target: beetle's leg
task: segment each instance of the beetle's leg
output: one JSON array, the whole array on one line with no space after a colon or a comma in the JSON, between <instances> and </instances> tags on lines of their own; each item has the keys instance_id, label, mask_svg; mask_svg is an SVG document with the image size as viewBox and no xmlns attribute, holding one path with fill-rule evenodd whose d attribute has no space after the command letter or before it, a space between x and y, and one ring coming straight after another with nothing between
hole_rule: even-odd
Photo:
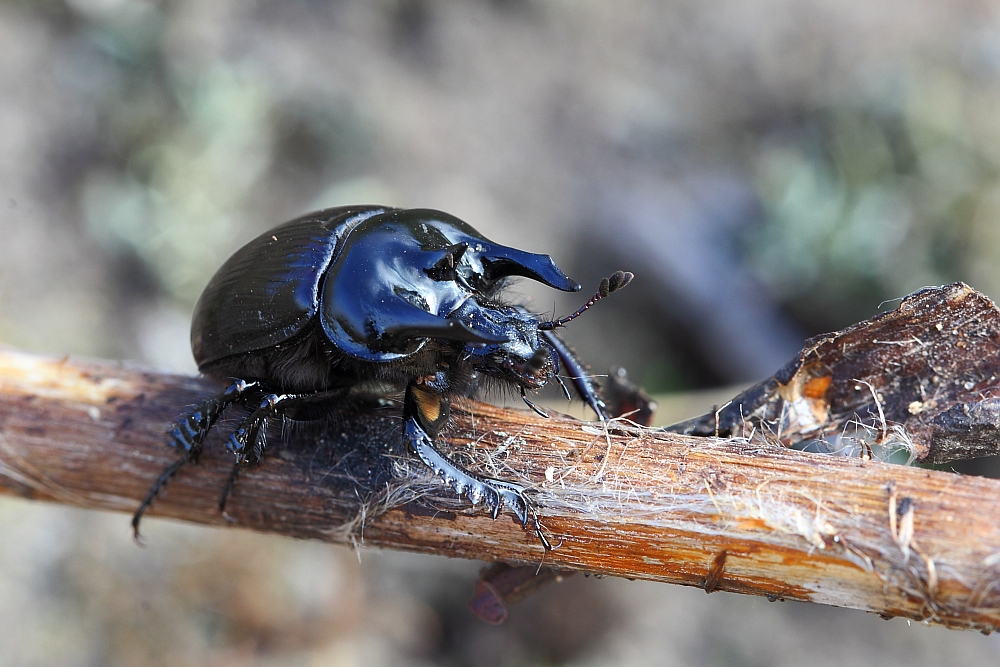
<instances>
[{"instance_id":1,"label":"beetle's leg","mask_svg":"<svg viewBox=\"0 0 1000 667\"><path fill-rule=\"evenodd\" d=\"M263 398L261 403L255 411L245 418L227 439L226 446L241 462L259 462L263 452L266 420L276 412L275 406L286 399L286 395L267 394ZM251 444L252 448L248 449Z\"/></svg>"},{"instance_id":2,"label":"beetle's leg","mask_svg":"<svg viewBox=\"0 0 1000 667\"><path fill-rule=\"evenodd\" d=\"M279 414L297 400L312 397L312 394L266 394L257 409L242 421L227 440L226 446L234 455L236 459L220 498L219 507L220 511L224 511L226 503L240 471L250 463L258 463L262 460L266 441L266 422L271 416Z\"/></svg>"},{"instance_id":3,"label":"beetle's leg","mask_svg":"<svg viewBox=\"0 0 1000 667\"><path fill-rule=\"evenodd\" d=\"M229 496L235 484L238 475L245 463L245 457L237 457L233 464L226 482L223 488L219 503L219 511L223 513L224 518L229 518L225 513L225 506Z\"/></svg>"},{"instance_id":4,"label":"beetle's leg","mask_svg":"<svg viewBox=\"0 0 1000 667\"><path fill-rule=\"evenodd\" d=\"M246 399L246 391L259 386L258 382L239 379L233 382L221 393L208 399L183 415L172 426L168 433L172 445L194 454L189 459L195 462L200 453L202 444L214 424L229 405Z\"/></svg>"},{"instance_id":5,"label":"beetle's leg","mask_svg":"<svg viewBox=\"0 0 1000 667\"><path fill-rule=\"evenodd\" d=\"M133 530L133 537L136 542L141 544L140 539L139 526L141 519L145 512L150 506L158 493L177 472L182 466L192 460L190 452L185 452L185 454L167 467L159 476L134 514L131 523Z\"/></svg>"},{"instance_id":6,"label":"beetle's leg","mask_svg":"<svg viewBox=\"0 0 1000 667\"><path fill-rule=\"evenodd\" d=\"M182 456L166 468L157 479L134 514L131 522L135 539L139 540L139 525L145 512L150 506L159 492L179 470L184 464L197 462L202 450L202 445L211 428L228 406L245 399L245 392L259 384L255 381L246 381L238 378L222 392L197 405L174 423L168 433L171 445L184 451Z\"/></svg>"},{"instance_id":7,"label":"beetle's leg","mask_svg":"<svg viewBox=\"0 0 1000 667\"><path fill-rule=\"evenodd\" d=\"M240 472L248 463L247 445L252 438L256 445L263 437L263 433L261 427L266 420L266 416L262 419L253 420L260 413L260 409L243 421L235 432L231 434L227 441L226 446L234 455L235 459L221 494L218 507L220 512L224 512L227 501ZM263 446L254 446L254 451L262 451ZM254 423L250 425L252 419Z\"/></svg>"},{"instance_id":8,"label":"beetle's leg","mask_svg":"<svg viewBox=\"0 0 1000 667\"><path fill-rule=\"evenodd\" d=\"M599 388L589 371L583 363L569 347L552 330L540 330L539 333L555 352L562 367L568 375L581 399L593 409L600 421L604 421L608 418L607 407L601 397Z\"/></svg>"},{"instance_id":9,"label":"beetle's leg","mask_svg":"<svg viewBox=\"0 0 1000 667\"><path fill-rule=\"evenodd\" d=\"M491 510L493 518L497 518L503 505L508 507L515 515L523 527L527 526L528 517L527 502L523 494L523 489L516 485L485 479L464 471L448 460L436 447L430 438L412 417L406 420L406 436L421 460L437 474L457 493L466 497L474 504L485 503Z\"/></svg>"},{"instance_id":10,"label":"beetle's leg","mask_svg":"<svg viewBox=\"0 0 1000 667\"><path fill-rule=\"evenodd\" d=\"M525 388L521 387L520 391L523 402L533 411L540 416L544 418L549 418L549 414L544 411L538 407L531 401L527 397Z\"/></svg>"},{"instance_id":11,"label":"beetle's leg","mask_svg":"<svg viewBox=\"0 0 1000 667\"><path fill-rule=\"evenodd\" d=\"M450 415L450 402L446 396L427 386L411 383L407 388L404 404L405 436L420 459L447 483L457 493L466 497L475 505L484 503L490 508L493 518L497 518L503 506L511 510L523 527L527 526L529 505L521 486L497 480L487 479L466 471L450 461L437 449L433 438Z\"/></svg>"},{"instance_id":12,"label":"beetle's leg","mask_svg":"<svg viewBox=\"0 0 1000 667\"><path fill-rule=\"evenodd\" d=\"M571 401L572 397L567 386L562 378L559 374L559 366L557 365L554 376L562 391L567 401Z\"/></svg>"}]
</instances>

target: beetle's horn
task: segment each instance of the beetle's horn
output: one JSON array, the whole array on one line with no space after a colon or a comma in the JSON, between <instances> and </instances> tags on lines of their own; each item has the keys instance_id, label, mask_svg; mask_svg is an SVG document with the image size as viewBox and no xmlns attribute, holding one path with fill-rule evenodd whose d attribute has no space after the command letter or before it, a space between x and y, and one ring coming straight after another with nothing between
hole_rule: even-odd
<instances>
[{"instance_id":1,"label":"beetle's horn","mask_svg":"<svg viewBox=\"0 0 1000 667\"><path fill-rule=\"evenodd\" d=\"M471 329L460 321L432 314L400 298L394 305L390 317L383 323L381 335L387 338L401 340L419 338L431 338L475 343L496 344L507 342L509 338Z\"/></svg>"},{"instance_id":2,"label":"beetle's horn","mask_svg":"<svg viewBox=\"0 0 1000 667\"><path fill-rule=\"evenodd\" d=\"M532 253L500 245L493 245L481 254L487 279L494 280L509 276L521 276L530 278L562 291L579 291L582 287L561 270L548 255Z\"/></svg>"}]
</instances>

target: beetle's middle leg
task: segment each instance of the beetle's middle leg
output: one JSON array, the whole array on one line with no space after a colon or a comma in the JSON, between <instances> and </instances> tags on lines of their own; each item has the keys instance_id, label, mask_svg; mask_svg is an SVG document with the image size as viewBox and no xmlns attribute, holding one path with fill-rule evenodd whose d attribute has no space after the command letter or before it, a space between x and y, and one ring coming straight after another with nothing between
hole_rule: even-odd
<instances>
[{"instance_id":1,"label":"beetle's middle leg","mask_svg":"<svg viewBox=\"0 0 1000 667\"><path fill-rule=\"evenodd\" d=\"M287 410L301 404L343 394L341 390L329 391L320 391L310 393L280 394L269 393L264 395L258 407L240 423L227 440L226 447L236 458L220 498L219 507L220 511L224 511L226 503L240 471L248 465L261 462L266 445L267 423L270 418L281 415Z\"/></svg>"}]
</instances>

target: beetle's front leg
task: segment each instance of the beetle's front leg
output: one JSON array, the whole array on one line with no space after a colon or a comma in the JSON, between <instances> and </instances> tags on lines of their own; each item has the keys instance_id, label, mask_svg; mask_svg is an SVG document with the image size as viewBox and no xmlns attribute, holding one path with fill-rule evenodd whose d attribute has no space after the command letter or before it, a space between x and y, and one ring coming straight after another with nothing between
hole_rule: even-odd
<instances>
[{"instance_id":1,"label":"beetle's front leg","mask_svg":"<svg viewBox=\"0 0 1000 667\"><path fill-rule=\"evenodd\" d=\"M418 380L408 385L404 402L405 436L420 459L438 475L457 493L466 497L475 505L484 503L491 509L494 520L504 505L512 511L523 527L527 527L528 515L528 502L523 494L523 488L517 485L497 480L483 478L464 470L449 460L436 447L434 440L439 430L448 420L450 413L450 400L430 383L422 383Z\"/></svg>"},{"instance_id":2,"label":"beetle's front leg","mask_svg":"<svg viewBox=\"0 0 1000 667\"><path fill-rule=\"evenodd\" d=\"M607 407L600 394L600 389L587 368L584 364L562 339L550 330L540 330L539 333L556 354L560 366L567 374L579 396L596 414L600 421L606 421L608 417Z\"/></svg>"}]
</instances>

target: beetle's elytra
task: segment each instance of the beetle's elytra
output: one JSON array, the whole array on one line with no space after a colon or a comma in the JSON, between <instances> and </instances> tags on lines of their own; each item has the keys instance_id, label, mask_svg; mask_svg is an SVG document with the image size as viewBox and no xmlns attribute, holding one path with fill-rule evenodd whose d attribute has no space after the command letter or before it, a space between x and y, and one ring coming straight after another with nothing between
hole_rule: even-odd
<instances>
[{"instance_id":1,"label":"beetle's elytra","mask_svg":"<svg viewBox=\"0 0 1000 667\"><path fill-rule=\"evenodd\" d=\"M504 506L526 526L530 509L521 486L499 480L482 478L452 463L434 445L439 428L448 420L451 397L473 395L484 376L516 389L534 410L524 393L547 384L562 371L602 421L607 410L585 368L554 331L603 297L628 283L632 276L621 271L603 282L599 293L573 315L554 321L541 321L522 307L504 304L497 298L507 278L520 275L568 292L581 289L547 256L496 244L459 219L438 210L353 206L317 211L274 228L238 250L211 279L195 307L191 335L193 353L200 370L210 377L232 380L225 390L180 416L169 433L171 444L182 452L181 458L162 473L132 519L136 534L141 517L164 484L187 462L195 461L212 426L228 406L239 403L253 410L231 434L226 445L236 458L232 482L238 469L261 460L267 419L296 407L328 405L351 395L403 393L404 436L420 459L473 504L486 503L495 518ZM223 491L222 506L232 483Z\"/></svg>"}]
</instances>

